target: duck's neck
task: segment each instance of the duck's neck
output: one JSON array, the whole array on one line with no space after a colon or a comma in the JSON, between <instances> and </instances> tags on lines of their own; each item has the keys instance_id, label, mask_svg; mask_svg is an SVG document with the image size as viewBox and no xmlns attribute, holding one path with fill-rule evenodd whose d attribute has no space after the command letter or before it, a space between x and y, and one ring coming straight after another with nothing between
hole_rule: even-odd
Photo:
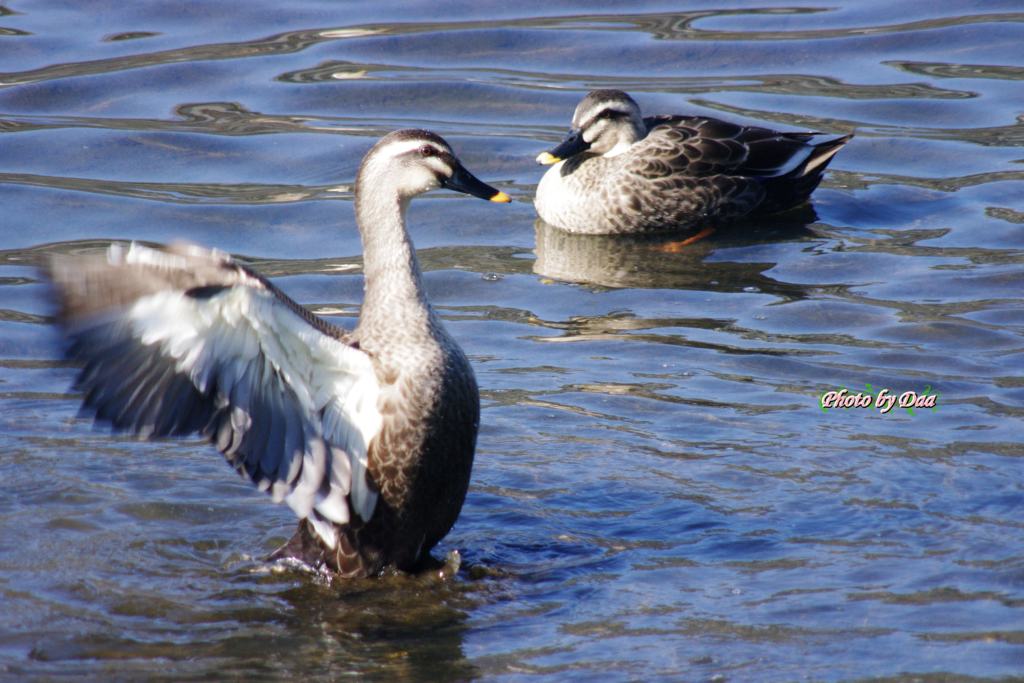
<instances>
[{"instance_id":1,"label":"duck's neck","mask_svg":"<svg viewBox=\"0 0 1024 683\"><path fill-rule=\"evenodd\" d=\"M360 318L360 327L378 334L383 333L398 320L406 332L419 325L425 326L429 320L430 312L423 289L418 261L405 227L405 216L408 200L401 198L396 188L383 177L366 177L362 173L357 181L355 205L357 220L362 239L365 295Z\"/></svg>"},{"instance_id":2,"label":"duck's neck","mask_svg":"<svg viewBox=\"0 0 1024 683\"><path fill-rule=\"evenodd\" d=\"M620 139L610 150L603 154L604 157L615 157L627 151L637 140L630 140Z\"/></svg>"},{"instance_id":3,"label":"duck's neck","mask_svg":"<svg viewBox=\"0 0 1024 683\"><path fill-rule=\"evenodd\" d=\"M642 119L638 115L633 117L629 120L628 124L620 126L617 131L618 134L616 143L612 148L602 155L606 157L612 157L617 156L627 151L630 147L643 138L646 134L646 128Z\"/></svg>"}]
</instances>

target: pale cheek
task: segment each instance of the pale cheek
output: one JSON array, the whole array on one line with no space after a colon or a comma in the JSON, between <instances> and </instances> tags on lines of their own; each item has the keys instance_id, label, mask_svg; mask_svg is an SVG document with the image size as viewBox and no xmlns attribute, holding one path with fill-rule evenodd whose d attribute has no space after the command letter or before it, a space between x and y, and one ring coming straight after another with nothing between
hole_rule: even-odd
<instances>
[{"instance_id":1,"label":"pale cheek","mask_svg":"<svg viewBox=\"0 0 1024 683\"><path fill-rule=\"evenodd\" d=\"M409 183L410 195L417 195L440 187L440 183L433 174L423 173L418 173L414 181Z\"/></svg>"}]
</instances>

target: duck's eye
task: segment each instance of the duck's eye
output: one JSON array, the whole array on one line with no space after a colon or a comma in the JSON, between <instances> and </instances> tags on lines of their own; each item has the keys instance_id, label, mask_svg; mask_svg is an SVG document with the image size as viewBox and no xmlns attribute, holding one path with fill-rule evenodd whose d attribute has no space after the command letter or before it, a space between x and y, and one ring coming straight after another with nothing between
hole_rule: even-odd
<instances>
[{"instance_id":1,"label":"duck's eye","mask_svg":"<svg viewBox=\"0 0 1024 683\"><path fill-rule=\"evenodd\" d=\"M435 148L429 145L424 145L419 148L419 152L421 156L425 157L436 156L437 152Z\"/></svg>"}]
</instances>

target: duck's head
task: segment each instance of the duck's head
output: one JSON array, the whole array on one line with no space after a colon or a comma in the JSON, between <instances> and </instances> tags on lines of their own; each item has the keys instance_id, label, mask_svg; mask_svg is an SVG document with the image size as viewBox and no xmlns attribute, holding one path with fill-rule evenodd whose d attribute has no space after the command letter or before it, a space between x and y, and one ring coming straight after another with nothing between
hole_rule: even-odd
<instances>
[{"instance_id":1,"label":"duck's head","mask_svg":"<svg viewBox=\"0 0 1024 683\"><path fill-rule=\"evenodd\" d=\"M402 129L384 136L364 157L357 182L375 185L389 185L403 202L428 191L442 187L496 202L511 202L508 195L481 181L466 169L443 138L428 131L416 129Z\"/></svg>"},{"instance_id":2,"label":"duck's head","mask_svg":"<svg viewBox=\"0 0 1024 683\"><path fill-rule=\"evenodd\" d=\"M586 151L608 156L619 154L642 137L645 129L639 106L628 94L617 90L595 90L586 95L575 110L569 135L556 147L539 155L537 159L538 163L548 165Z\"/></svg>"}]
</instances>

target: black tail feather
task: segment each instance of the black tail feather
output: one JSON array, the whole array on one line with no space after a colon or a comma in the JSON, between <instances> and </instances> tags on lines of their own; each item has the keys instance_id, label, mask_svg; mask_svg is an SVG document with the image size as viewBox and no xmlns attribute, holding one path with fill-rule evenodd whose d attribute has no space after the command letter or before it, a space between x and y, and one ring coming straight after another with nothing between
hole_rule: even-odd
<instances>
[{"instance_id":1,"label":"black tail feather","mask_svg":"<svg viewBox=\"0 0 1024 683\"><path fill-rule=\"evenodd\" d=\"M841 148L845 146L852 138L853 134L848 135L833 139L814 145L813 151L805 161L787 175L798 177L812 175L822 175L828 165Z\"/></svg>"},{"instance_id":2,"label":"black tail feather","mask_svg":"<svg viewBox=\"0 0 1024 683\"><path fill-rule=\"evenodd\" d=\"M765 199L758 207L759 212L769 213L783 211L805 202L821 182L825 170L838 151L847 144L854 135L851 134L817 144L806 160L785 175L763 179L766 195Z\"/></svg>"}]
</instances>

